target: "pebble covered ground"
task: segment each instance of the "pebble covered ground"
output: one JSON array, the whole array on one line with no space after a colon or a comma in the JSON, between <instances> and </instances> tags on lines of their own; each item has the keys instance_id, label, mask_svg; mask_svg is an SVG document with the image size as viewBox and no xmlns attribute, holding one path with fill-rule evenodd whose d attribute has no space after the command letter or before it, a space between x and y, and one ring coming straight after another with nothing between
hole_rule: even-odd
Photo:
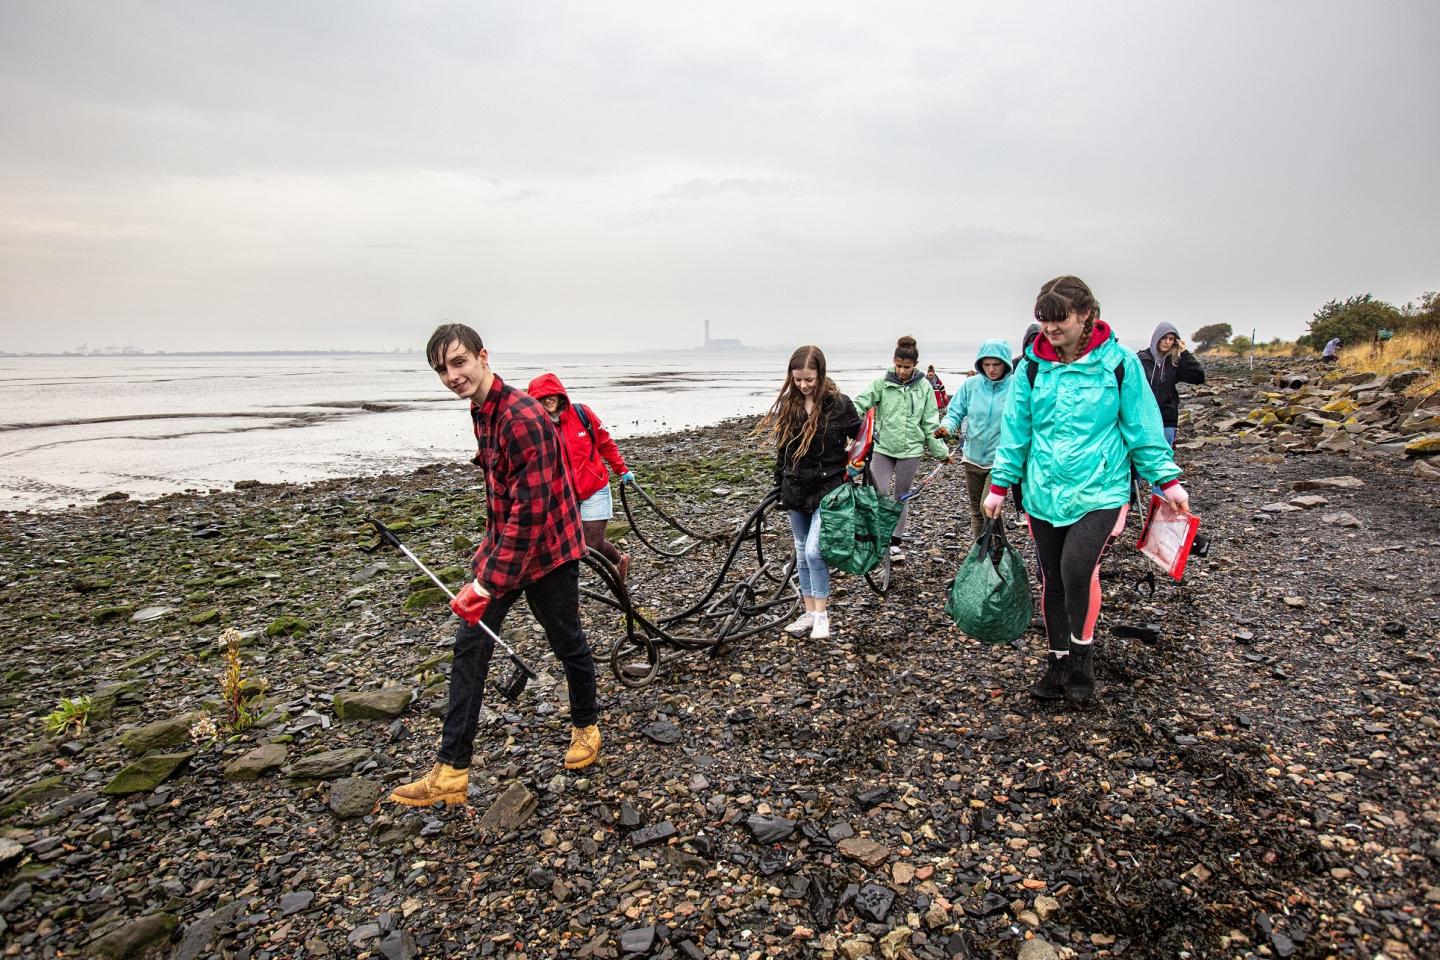
<instances>
[{"instance_id":1,"label":"pebble covered ground","mask_svg":"<svg viewBox=\"0 0 1440 960\"><path fill-rule=\"evenodd\" d=\"M980 646L951 625L940 604L969 539L961 470L948 467L915 504L916 543L883 599L856 577L837 577L831 640L797 642L773 630L712 657L689 653L643 690L622 688L601 663L605 756L595 768L567 775L564 693L542 641L516 613L509 633L547 673L512 705L492 696L479 736L469 807L415 811L376 803L393 786L428 768L437 739L453 620L398 553L363 553L365 516L382 517L447 579L460 576L484 519L477 474L462 462L395 476L102 504L61 515L0 515L0 953L8 957L766 957L1432 957L1440 953L1440 821L1436 581L1440 485L1391 443L1368 449L1353 429L1343 449L1317 449L1341 424L1306 424L1272 383L1236 370L1187 396L1179 454L1212 551L1150 597L1133 586L1148 567L1130 529L1103 565L1107 597L1098 637L1099 702L1088 708L1037 704L1025 691L1041 670L1043 639L1034 629L1014 645ZM687 524L720 529L744 516L769 488L769 457L742 422L624 444L643 484ZM636 602L661 615L696 594L718 562L718 545L663 561L631 538ZM226 628L240 630L242 682L257 725L228 734L218 684ZM41 722L61 698L91 697L86 726L47 735ZM587 603L587 625L599 648L614 640L619 617Z\"/></svg>"}]
</instances>

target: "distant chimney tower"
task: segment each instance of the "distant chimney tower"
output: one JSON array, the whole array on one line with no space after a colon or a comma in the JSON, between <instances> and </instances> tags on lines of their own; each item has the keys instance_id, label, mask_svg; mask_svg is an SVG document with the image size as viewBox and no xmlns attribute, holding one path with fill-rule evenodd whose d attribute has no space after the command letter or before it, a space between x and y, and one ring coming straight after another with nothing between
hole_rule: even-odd
<instances>
[{"instance_id":1,"label":"distant chimney tower","mask_svg":"<svg viewBox=\"0 0 1440 960\"><path fill-rule=\"evenodd\" d=\"M711 341L710 332L710 321L707 317L704 321L704 346L708 347Z\"/></svg>"}]
</instances>

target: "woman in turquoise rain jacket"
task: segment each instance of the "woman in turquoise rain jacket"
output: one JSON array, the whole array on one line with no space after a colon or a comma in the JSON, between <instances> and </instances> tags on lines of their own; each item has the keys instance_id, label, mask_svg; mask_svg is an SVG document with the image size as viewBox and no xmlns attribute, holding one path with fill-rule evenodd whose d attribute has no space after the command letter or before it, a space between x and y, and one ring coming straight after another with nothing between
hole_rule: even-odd
<instances>
[{"instance_id":1,"label":"woman in turquoise rain jacket","mask_svg":"<svg viewBox=\"0 0 1440 960\"><path fill-rule=\"evenodd\" d=\"M971 514L973 536L978 537L983 527L982 501L986 494L992 462L999 443L1003 416L1012 370L1010 350L1006 341L991 338L981 344L975 365L976 375L967 378L950 401L936 434L941 437L958 432L963 422L966 426L962 455Z\"/></svg>"},{"instance_id":2,"label":"woman in turquoise rain jacket","mask_svg":"<svg viewBox=\"0 0 1440 960\"><path fill-rule=\"evenodd\" d=\"M854 399L854 408L862 419L872 407L876 409L874 451L870 466L876 489L898 500L910 491L922 456L927 449L938 460L949 460L949 451L944 442L935 437L939 416L933 388L918 368L918 348L914 338L905 335L897 340L892 367L881 377L876 379ZM901 549L908 522L908 505L902 512L891 542L891 560L903 560Z\"/></svg>"},{"instance_id":3,"label":"woman in turquoise rain jacket","mask_svg":"<svg viewBox=\"0 0 1440 960\"><path fill-rule=\"evenodd\" d=\"M1136 354L1121 345L1100 316L1099 303L1083 280L1065 275L1044 285L1033 312L1042 334L1030 346L1010 388L1000 444L992 469L992 485L982 510L998 519L1008 487L1023 478L1025 505L1042 573L1042 608L1049 645L1046 673L1030 692L1041 699L1089 700L1094 694L1092 643L1100 606L1099 561L1108 540L1123 526L1129 498L1131 465L1175 507L1188 512L1188 495L1178 481L1180 472L1163 432L1160 415Z\"/></svg>"}]
</instances>

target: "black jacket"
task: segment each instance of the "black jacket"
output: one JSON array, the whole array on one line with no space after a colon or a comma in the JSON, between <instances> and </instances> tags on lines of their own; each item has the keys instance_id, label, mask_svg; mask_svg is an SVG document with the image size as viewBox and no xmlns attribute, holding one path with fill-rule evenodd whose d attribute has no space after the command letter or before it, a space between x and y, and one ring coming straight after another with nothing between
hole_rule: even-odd
<instances>
[{"instance_id":1,"label":"black jacket","mask_svg":"<svg viewBox=\"0 0 1440 960\"><path fill-rule=\"evenodd\" d=\"M822 408L820 425L805 455L797 459L793 453L800 443L796 436L777 450L774 480L781 490L780 502L785 508L810 513L815 511L824 495L845 482L846 451L849 440L859 432L860 421L849 398L838 393Z\"/></svg>"},{"instance_id":2,"label":"black jacket","mask_svg":"<svg viewBox=\"0 0 1440 960\"><path fill-rule=\"evenodd\" d=\"M1160 410L1164 427L1174 427L1178 425L1179 405L1179 395L1175 385L1180 382L1202 385L1206 379L1204 371L1197 359L1188 350L1181 353L1178 366L1167 358L1162 358L1158 366L1150 348L1144 348L1137 353Z\"/></svg>"}]
</instances>

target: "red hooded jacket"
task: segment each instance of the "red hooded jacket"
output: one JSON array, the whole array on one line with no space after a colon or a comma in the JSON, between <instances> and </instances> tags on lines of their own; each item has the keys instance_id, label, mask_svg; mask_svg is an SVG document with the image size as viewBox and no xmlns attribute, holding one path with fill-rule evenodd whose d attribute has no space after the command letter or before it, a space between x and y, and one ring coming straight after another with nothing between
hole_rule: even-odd
<instances>
[{"instance_id":1,"label":"red hooded jacket","mask_svg":"<svg viewBox=\"0 0 1440 960\"><path fill-rule=\"evenodd\" d=\"M555 374L547 372L530 382L527 392L537 400L552 396L560 396L565 400L557 427L560 433L565 459L576 497L580 501L586 500L608 484L609 480L606 463L617 476L627 472L625 461L609 432L591 408L583 407L589 423L588 431L577 412L576 405L570 401L563 385Z\"/></svg>"}]
</instances>

